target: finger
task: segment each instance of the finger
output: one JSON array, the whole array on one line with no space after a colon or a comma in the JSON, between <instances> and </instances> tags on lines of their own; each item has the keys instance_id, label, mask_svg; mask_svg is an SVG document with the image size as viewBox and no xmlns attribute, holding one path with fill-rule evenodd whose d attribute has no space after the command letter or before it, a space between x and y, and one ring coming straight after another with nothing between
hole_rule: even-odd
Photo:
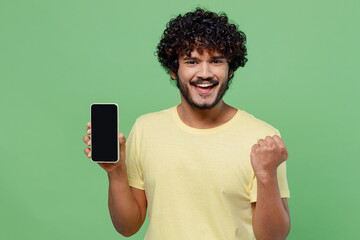
<instances>
[{"instance_id":1,"label":"finger","mask_svg":"<svg viewBox=\"0 0 360 240\"><path fill-rule=\"evenodd\" d=\"M277 135L275 135L274 134L273 139L279 147L285 147L285 145L281 138Z\"/></svg>"},{"instance_id":2,"label":"finger","mask_svg":"<svg viewBox=\"0 0 360 240\"><path fill-rule=\"evenodd\" d=\"M281 138L277 135L274 135L273 138L275 142L276 142L278 146L282 151L283 155L284 154L286 160L288 157L288 152L285 144Z\"/></svg>"},{"instance_id":3,"label":"finger","mask_svg":"<svg viewBox=\"0 0 360 240\"><path fill-rule=\"evenodd\" d=\"M270 136L266 136L265 140L268 144L269 145L277 145L276 141L271 137Z\"/></svg>"},{"instance_id":4,"label":"finger","mask_svg":"<svg viewBox=\"0 0 360 240\"><path fill-rule=\"evenodd\" d=\"M251 152L255 152L260 146L259 144L254 144L251 149Z\"/></svg>"},{"instance_id":5,"label":"finger","mask_svg":"<svg viewBox=\"0 0 360 240\"><path fill-rule=\"evenodd\" d=\"M92 157L91 156L91 150L89 148L85 148L85 150L84 151L88 158Z\"/></svg>"},{"instance_id":6,"label":"finger","mask_svg":"<svg viewBox=\"0 0 360 240\"><path fill-rule=\"evenodd\" d=\"M83 137L83 141L87 144L90 139L90 137L86 135Z\"/></svg>"},{"instance_id":7,"label":"finger","mask_svg":"<svg viewBox=\"0 0 360 240\"><path fill-rule=\"evenodd\" d=\"M90 135L91 135L91 129L87 129L87 134Z\"/></svg>"},{"instance_id":8,"label":"finger","mask_svg":"<svg viewBox=\"0 0 360 240\"><path fill-rule=\"evenodd\" d=\"M126 139L123 134L124 133L119 133L119 143L120 147L119 145L120 149L120 160L125 160L126 154Z\"/></svg>"},{"instance_id":9,"label":"finger","mask_svg":"<svg viewBox=\"0 0 360 240\"><path fill-rule=\"evenodd\" d=\"M259 145L262 146L266 146L269 144L263 139L259 139L258 142Z\"/></svg>"},{"instance_id":10,"label":"finger","mask_svg":"<svg viewBox=\"0 0 360 240\"><path fill-rule=\"evenodd\" d=\"M91 122L88 122L87 125L89 129L91 126Z\"/></svg>"}]
</instances>

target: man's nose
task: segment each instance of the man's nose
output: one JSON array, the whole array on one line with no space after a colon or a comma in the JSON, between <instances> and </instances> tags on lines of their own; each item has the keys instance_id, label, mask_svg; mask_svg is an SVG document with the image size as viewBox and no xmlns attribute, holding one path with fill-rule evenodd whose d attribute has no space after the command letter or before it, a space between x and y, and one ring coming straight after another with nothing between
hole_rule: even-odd
<instances>
[{"instance_id":1,"label":"man's nose","mask_svg":"<svg viewBox=\"0 0 360 240\"><path fill-rule=\"evenodd\" d=\"M200 78L205 79L209 78L213 78L214 76L214 75L212 71L211 66L207 63L201 63L199 66L198 72L197 73L197 77Z\"/></svg>"}]
</instances>

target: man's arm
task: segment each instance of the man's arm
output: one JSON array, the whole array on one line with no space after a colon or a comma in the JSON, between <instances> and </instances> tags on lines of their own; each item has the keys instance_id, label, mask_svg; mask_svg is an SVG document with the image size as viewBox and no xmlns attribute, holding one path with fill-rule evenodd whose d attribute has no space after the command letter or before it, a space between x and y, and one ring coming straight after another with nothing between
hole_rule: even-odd
<instances>
[{"instance_id":1,"label":"man's arm","mask_svg":"<svg viewBox=\"0 0 360 240\"><path fill-rule=\"evenodd\" d=\"M287 200L286 198L282 198L281 201L282 199L282 203L284 207L287 212L287 213L290 218L290 214L288 205ZM251 203L253 216L255 215L256 206L256 202L252 202L254 203Z\"/></svg>"},{"instance_id":2,"label":"man's arm","mask_svg":"<svg viewBox=\"0 0 360 240\"><path fill-rule=\"evenodd\" d=\"M124 165L124 169L119 169L119 174L114 173L108 174L109 178L109 188L108 205L111 218L114 226L117 231L124 236L128 237L136 233L141 227L144 221L146 216L147 202L144 190L137 189L129 186L126 172L126 168Z\"/></svg>"},{"instance_id":3,"label":"man's arm","mask_svg":"<svg viewBox=\"0 0 360 240\"><path fill-rule=\"evenodd\" d=\"M252 221L254 233L257 239L286 239L290 231L290 215L287 200L288 199L284 198L280 200L281 204L280 206L276 200L276 204L272 204L268 199L265 203L267 205L261 204L257 204L256 202L252 203L252 208L253 216Z\"/></svg>"},{"instance_id":4,"label":"man's arm","mask_svg":"<svg viewBox=\"0 0 360 240\"><path fill-rule=\"evenodd\" d=\"M144 190L134 188L129 186L128 179L126 161L126 140L123 134L121 132L118 137L120 146L119 161L116 163L98 163L108 174L109 181L108 204L111 219L116 230L124 236L128 237L136 233L141 227L146 217L147 201ZM91 138L87 135L83 137L83 141L89 146L91 146ZM85 148L84 152L90 159L91 155L91 151L89 148ZM88 122L87 134L91 134L91 123Z\"/></svg>"},{"instance_id":5,"label":"man's arm","mask_svg":"<svg viewBox=\"0 0 360 240\"><path fill-rule=\"evenodd\" d=\"M285 145L279 136L276 135L272 137L268 136L264 139L260 139L257 144L253 146L251 154L251 163L256 176L257 186L257 202L252 204L253 210L253 216L252 220L254 233L257 240L278 240L286 239L290 231L290 220L289 211L286 199L281 199L277 177L277 167L288 158L288 153Z\"/></svg>"}]
</instances>

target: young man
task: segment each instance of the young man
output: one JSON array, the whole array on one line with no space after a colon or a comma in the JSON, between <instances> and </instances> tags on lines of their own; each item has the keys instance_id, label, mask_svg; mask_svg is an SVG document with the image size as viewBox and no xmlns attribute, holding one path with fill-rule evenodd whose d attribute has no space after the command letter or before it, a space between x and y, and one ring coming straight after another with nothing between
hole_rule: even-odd
<instances>
[{"instance_id":1,"label":"young man","mask_svg":"<svg viewBox=\"0 0 360 240\"><path fill-rule=\"evenodd\" d=\"M290 231L290 222L289 211L286 199L290 197L286 176L286 161L288 153L277 129L246 112L226 104L222 99L237 68L246 64L245 34L237 29L235 25L229 24L226 15L197 9L169 21L158 47L158 56L160 62L170 74L180 91L181 104L162 111L143 115L137 119L130 133L126 146L123 134L119 133L120 147L120 161L115 164L99 164L107 171L109 179L109 208L112 221L118 232L125 236L130 236L136 233L143 224L147 209L149 214L149 226L145 239L197 240L204 239L285 239ZM84 141L90 146L90 136L85 136ZM85 153L90 157L90 149L86 148ZM88 134L90 134L90 123L88 123Z\"/></svg>"}]
</instances>

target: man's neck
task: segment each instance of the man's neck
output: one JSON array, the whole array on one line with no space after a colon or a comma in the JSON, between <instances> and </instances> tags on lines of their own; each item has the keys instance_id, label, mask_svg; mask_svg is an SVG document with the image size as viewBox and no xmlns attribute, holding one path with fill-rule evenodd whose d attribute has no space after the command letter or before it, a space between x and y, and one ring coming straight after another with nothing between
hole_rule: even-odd
<instances>
[{"instance_id":1,"label":"man's neck","mask_svg":"<svg viewBox=\"0 0 360 240\"><path fill-rule=\"evenodd\" d=\"M177 106L177 111L180 118L185 124L191 127L202 129L211 128L219 126L230 120L236 113L237 111L236 109L228 105L221 100L217 105L210 109L202 110L193 107L186 102L183 102Z\"/></svg>"}]
</instances>

